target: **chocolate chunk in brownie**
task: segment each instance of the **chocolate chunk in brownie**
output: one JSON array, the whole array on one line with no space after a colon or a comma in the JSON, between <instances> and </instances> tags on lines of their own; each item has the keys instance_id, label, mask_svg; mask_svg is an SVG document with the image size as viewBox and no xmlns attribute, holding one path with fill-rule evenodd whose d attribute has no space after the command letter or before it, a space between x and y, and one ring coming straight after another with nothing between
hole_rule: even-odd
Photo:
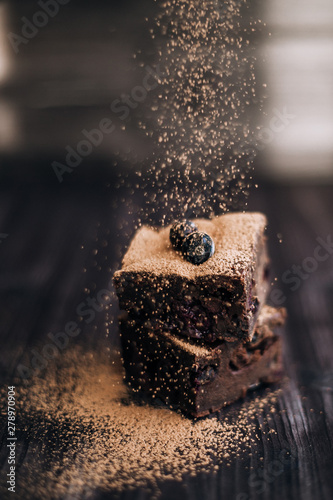
<instances>
[{"instance_id":1,"label":"chocolate chunk in brownie","mask_svg":"<svg viewBox=\"0 0 333 500\"><path fill-rule=\"evenodd\" d=\"M187 340L163 331L155 332L150 329L149 323L144 326L125 315L120 322L124 365L126 373L126 379L132 390L159 398L171 405L178 407L194 416L202 416L219 409L245 395L246 391L263 383L276 382L282 375L281 340L275 329L284 324L285 310L265 306L258 320L252 342L245 343L224 341L208 346L191 339Z\"/></svg>"},{"instance_id":2,"label":"chocolate chunk in brownie","mask_svg":"<svg viewBox=\"0 0 333 500\"><path fill-rule=\"evenodd\" d=\"M266 217L259 213L230 213L211 219L198 219L194 221L199 230L207 233L213 238L215 245L215 254L203 264L196 266L185 260L180 253L173 249L169 239L170 226L157 231L144 226L136 234L123 260L122 269L114 274L114 281L121 309L125 310L135 322L151 320L154 329L162 329L175 335L183 335L212 343L218 339L250 341L252 337L254 326L261 308L265 302L268 285L267 276L268 262L265 233Z\"/></svg>"}]
</instances>

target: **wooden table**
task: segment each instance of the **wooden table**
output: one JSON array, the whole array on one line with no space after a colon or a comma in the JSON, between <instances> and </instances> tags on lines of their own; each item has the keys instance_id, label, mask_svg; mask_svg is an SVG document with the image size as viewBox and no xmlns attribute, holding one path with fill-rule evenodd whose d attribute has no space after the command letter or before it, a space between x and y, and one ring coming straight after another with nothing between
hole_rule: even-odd
<instances>
[{"instance_id":1,"label":"wooden table","mask_svg":"<svg viewBox=\"0 0 333 500\"><path fill-rule=\"evenodd\" d=\"M288 307L289 316L285 337L285 367L287 376L278 395L275 414L270 416L275 438L271 440L258 421L259 438L255 447L255 458L242 460L235 458L227 468L221 465L214 475L204 470L196 477L185 476L182 483L159 480L160 498L167 499L189 498L206 499L217 498L243 500L258 498L272 499L331 499L333 495L333 324L333 250L323 248L318 259L313 258L316 247L331 239L333 211L331 187L287 187L262 184L250 197L250 209L265 211L269 219L269 244L279 293L270 297ZM54 427L52 437L47 433L52 415L47 418L40 414L37 422L20 411L20 398L27 386L18 375L17 366L31 362L31 349L41 350L47 340L47 332L60 332L68 322L74 319L77 305L87 297L86 288L91 292L106 287L134 231L134 221L142 198L128 187L116 186L116 181L112 180L109 187L68 184L51 187L45 184L2 186L0 201L0 296L0 329L1 333L0 372L3 386L16 385L17 405L17 498L45 500L56 497L41 492L37 481L33 495L26 482L29 470L38 477L44 470L46 479L53 470L57 453L63 454L62 466L55 472L60 476L69 465L80 467L78 450L82 429L66 440L66 430ZM96 354L111 346L111 351L118 350L117 325L111 325L108 339L105 334L105 315L100 313L73 342L87 352ZM7 428L5 408L5 392L2 392L1 441L0 463L1 477L1 498L16 498L5 489L5 476L8 472ZM62 493L61 499L85 498L94 499L115 498L115 492L96 489L88 484L82 497L70 488ZM150 499L148 491L135 489L131 491L125 489L118 495L124 499ZM281 451L288 451L290 457L275 476L271 464L279 458ZM63 364L60 356L48 364L40 375L43 379ZM237 411L252 395L225 412ZM303 278L289 282L296 272L301 273ZM259 481L253 481L253 471ZM33 376L28 384L35 384ZM73 386L81 382L73 379ZM218 418L225 418L222 411ZM115 303L113 313L117 312Z\"/></svg>"}]
</instances>

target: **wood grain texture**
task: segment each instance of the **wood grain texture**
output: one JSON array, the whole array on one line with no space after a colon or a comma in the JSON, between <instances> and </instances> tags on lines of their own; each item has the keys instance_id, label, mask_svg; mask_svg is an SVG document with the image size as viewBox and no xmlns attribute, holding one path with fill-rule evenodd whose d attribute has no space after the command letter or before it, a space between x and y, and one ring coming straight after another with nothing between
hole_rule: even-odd
<instances>
[{"instance_id":1,"label":"wood grain texture","mask_svg":"<svg viewBox=\"0 0 333 500\"><path fill-rule=\"evenodd\" d=\"M269 243L273 266L273 276L279 278L274 287L281 289L290 315L285 333L285 364L287 379L283 382L273 412L271 405L263 408L256 421L258 439L253 442L252 455L233 459L228 467L220 465L216 473L204 469L194 477L185 476L182 482L159 479L160 499L213 499L243 500L254 499L331 500L333 493L333 337L332 333L333 255L318 264L318 268L301 281L296 291L291 291L291 284L283 283L282 275L294 265L304 267L306 258L313 256L319 237L326 241L332 233L333 202L331 188L300 187L286 188L266 185L253 192L250 199L250 209L265 211L269 220ZM9 235L0 245L0 322L1 334L0 369L1 381L4 386L15 381L19 399L21 381L17 378L18 363L28 363L31 349L41 349L47 340L47 333L61 331L67 322L76 319L76 307L87 295L85 287L92 293L108 285L110 277L133 234L135 214L140 206L141 198L131 187L116 188L112 183L110 188L90 189L4 189L0 198L0 232ZM37 483L34 496L25 492L25 477L30 468L37 473L52 471L55 455L62 453L64 470L66 456L79 468L80 443L67 433L66 427L59 428L35 414L29 418L18 415L17 476L18 498L48 499L40 493ZM104 314L96 314L94 321L82 328L82 334L72 341L90 353L99 353L109 347L117 351L117 328L114 324L106 338ZM4 476L7 472L6 425L4 408L1 414L1 449L0 454L1 498L10 498L4 486ZM115 492L91 488L88 483L85 495L80 497L70 489L61 496L65 500L76 498L103 499L116 497ZM233 417L246 402L265 391L261 390L220 413L216 418ZM123 499L147 500L151 496L146 490L125 490L117 496ZM47 365L42 376L49 371L57 371L62 361L58 358ZM73 387L81 382L73 378ZM93 251L96 247L100 250L96 257ZM75 437L81 439L79 428Z\"/></svg>"}]
</instances>

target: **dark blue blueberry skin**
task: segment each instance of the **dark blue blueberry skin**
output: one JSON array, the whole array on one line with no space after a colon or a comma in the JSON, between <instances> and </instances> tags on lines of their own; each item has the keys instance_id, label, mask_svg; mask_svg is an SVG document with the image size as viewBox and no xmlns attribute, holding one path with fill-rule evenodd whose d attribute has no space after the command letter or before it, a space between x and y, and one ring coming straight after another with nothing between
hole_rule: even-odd
<instances>
[{"instance_id":1,"label":"dark blue blueberry skin","mask_svg":"<svg viewBox=\"0 0 333 500\"><path fill-rule=\"evenodd\" d=\"M177 250L181 250L184 239L186 236L195 231L197 231L196 225L192 222L188 220L184 219L185 220L176 221L172 226L170 230L170 240L174 249Z\"/></svg>"},{"instance_id":2,"label":"dark blue blueberry skin","mask_svg":"<svg viewBox=\"0 0 333 500\"><path fill-rule=\"evenodd\" d=\"M182 247L182 253L185 259L195 265L199 265L203 263L213 256L215 249L214 243L211 237L207 234L203 232L195 231L188 235L184 240Z\"/></svg>"},{"instance_id":3,"label":"dark blue blueberry skin","mask_svg":"<svg viewBox=\"0 0 333 500\"><path fill-rule=\"evenodd\" d=\"M217 374L217 367L215 366L205 366L197 371L195 379L195 381L198 386L207 384L208 383L212 382L215 378Z\"/></svg>"}]
</instances>

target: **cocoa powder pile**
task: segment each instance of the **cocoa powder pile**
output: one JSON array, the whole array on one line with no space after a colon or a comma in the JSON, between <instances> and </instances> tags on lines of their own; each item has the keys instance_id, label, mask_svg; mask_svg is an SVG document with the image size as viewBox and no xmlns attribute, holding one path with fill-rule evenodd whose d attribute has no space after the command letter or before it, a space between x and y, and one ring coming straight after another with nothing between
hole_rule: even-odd
<instances>
[{"instance_id":1,"label":"cocoa powder pile","mask_svg":"<svg viewBox=\"0 0 333 500\"><path fill-rule=\"evenodd\" d=\"M248 462L250 454L258 446L257 425L264 425L262 414L273 414L276 410L276 402L279 391L268 391L252 399L249 398L230 415L224 411L203 419L192 419L158 402L151 403L132 400L124 383L119 354L111 362L107 355L84 353L78 347L64 353L55 366L47 371L42 378L32 379L30 387L21 387L18 391L18 415L25 426L21 429L23 434L29 432L31 437L30 460L25 460L24 470L19 476L25 478L24 490L27 499L37 494L59 499L65 494L73 493L73 498L89 497L89 492L98 490L119 493L132 489L142 488L149 491L152 497L158 496L159 486L166 481L182 481L187 476L194 476L201 472L215 473L220 467L228 467L235 459Z\"/></svg>"}]
</instances>

